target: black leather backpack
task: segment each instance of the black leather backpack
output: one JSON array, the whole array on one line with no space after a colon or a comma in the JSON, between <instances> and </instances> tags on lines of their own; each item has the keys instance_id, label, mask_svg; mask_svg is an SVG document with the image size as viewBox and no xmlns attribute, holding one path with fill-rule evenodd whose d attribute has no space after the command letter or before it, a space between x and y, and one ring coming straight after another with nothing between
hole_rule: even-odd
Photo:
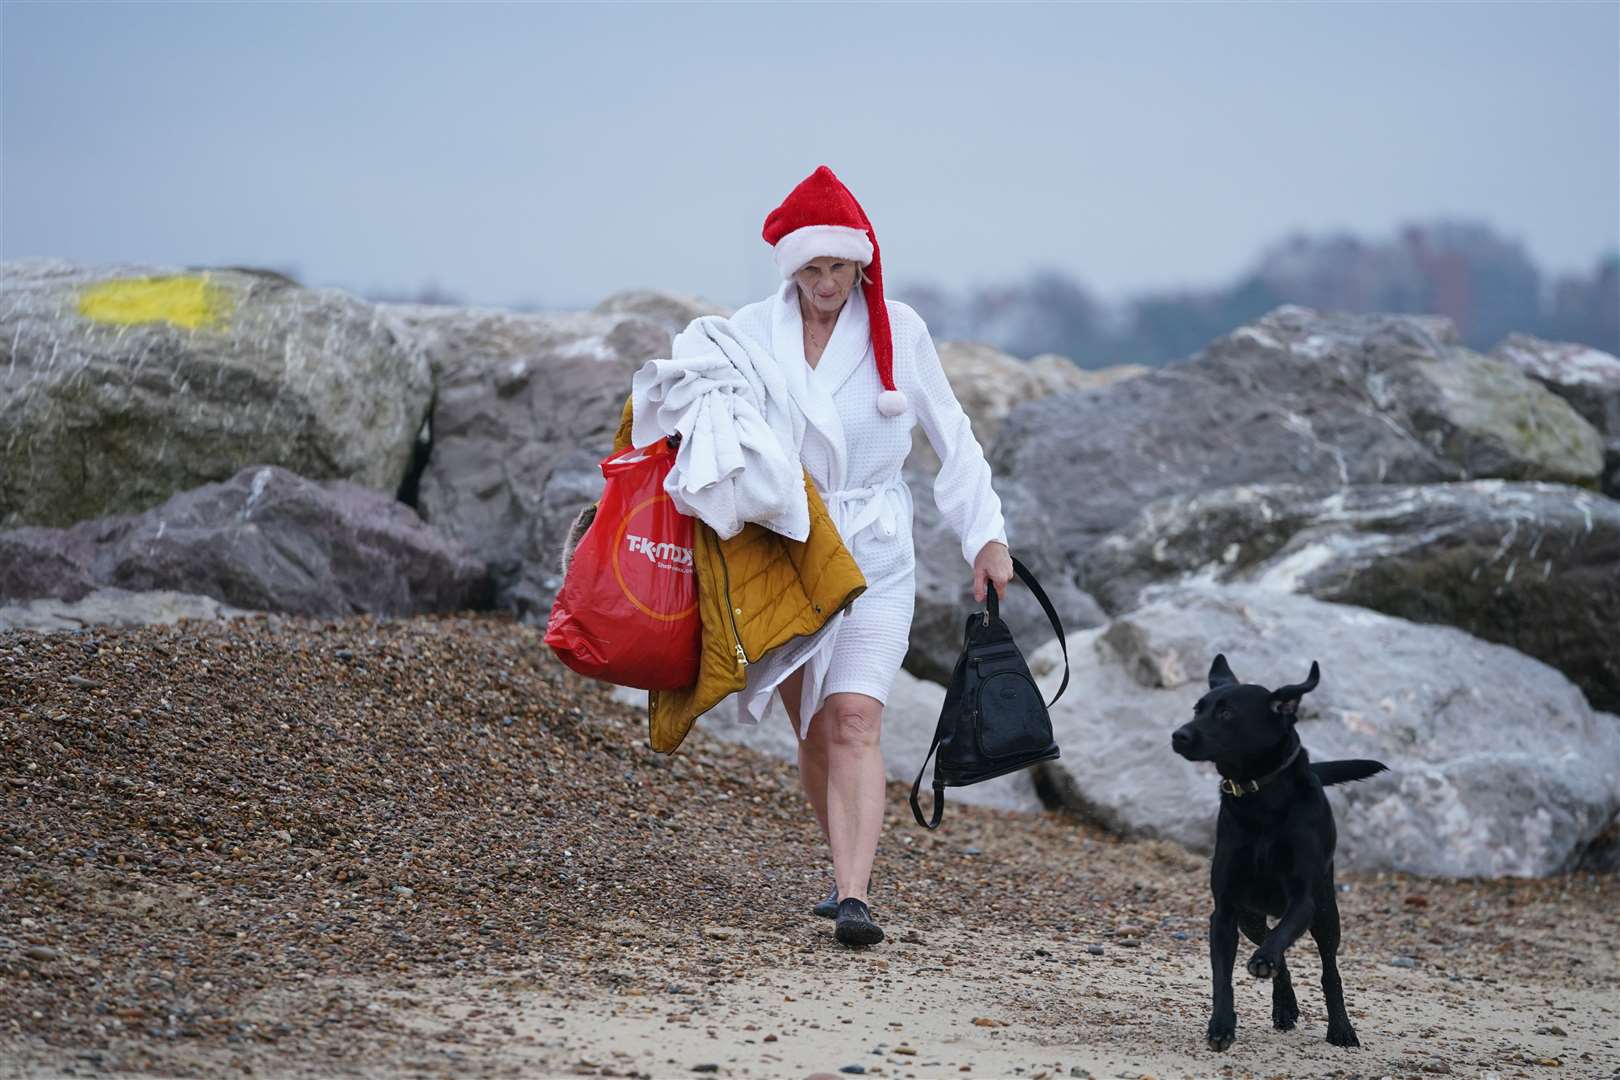
<instances>
[{"instance_id":1,"label":"black leather backpack","mask_svg":"<svg viewBox=\"0 0 1620 1080\"><path fill-rule=\"evenodd\" d=\"M944 811L944 787L969 785L1001 776L1038 762L1060 757L1047 710L1066 689L1069 673L1063 627L1049 599L1025 566L1013 557L1014 572L1029 587L1050 620L1064 653L1065 673L1053 701L1045 704L1006 623L1000 617L995 585L987 582L987 612L974 611L967 618L963 653L956 664L932 744L915 781L910 801L917 823L928 829L938 828ZM923 773L937 750L933 783L934 803L932 821L925 820L918 798Z\"/></svg>"}]
</instances>

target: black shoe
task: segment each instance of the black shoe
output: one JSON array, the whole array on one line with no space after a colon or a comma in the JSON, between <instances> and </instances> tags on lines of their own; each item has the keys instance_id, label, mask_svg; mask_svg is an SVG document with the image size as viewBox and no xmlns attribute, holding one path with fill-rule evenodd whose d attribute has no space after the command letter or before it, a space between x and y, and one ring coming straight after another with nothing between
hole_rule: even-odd
<instances>
[{"instance_id":1,"label":"black shoe","mask_svg":"<svg viewBox=\"0 0 1620 1080\"><path fill-rule=\"evenodd\" d=\"M846 898L838 903L836 920L835 935L839 941L847 945L860 946L876 944L883 939L883 930L873 921L869 907L863 902L854 898Z\"/></svg>"},{"instance_id":2,"label":"black shoe","mask_svg":"<svg viewBox=\"0 0 1620 1080\"><path fill-rule=\"evenodd\" d=\"M831 888L826 898L815 904L812 911L817 917L832 918L837 918L839 902L836 883Z\"/></svg>"}]
</instances>

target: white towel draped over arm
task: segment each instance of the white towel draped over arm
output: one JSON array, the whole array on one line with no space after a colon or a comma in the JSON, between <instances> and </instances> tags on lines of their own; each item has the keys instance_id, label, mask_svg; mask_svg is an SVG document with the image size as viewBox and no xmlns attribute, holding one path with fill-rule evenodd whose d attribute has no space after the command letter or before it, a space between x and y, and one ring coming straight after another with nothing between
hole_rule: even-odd
<instances>
[{"instance_id":1,"label":"white towel draped over arm","mask_svg":"<svg viewBox=\"0 0 1620 1080\"><path fill-rule=\"evenodd\" d=\"M723 538L735 536L746 522L755 522L800 542L809 538L809 512L798 448L802 440L804 420L790 407L785 380L768 352L719 316L698 317L674 340L671 359L649 359L632 379L632 444L639 447L676 432L683 437L664 488L679 511L696 516Z\"/></svg>"}]
</instances>

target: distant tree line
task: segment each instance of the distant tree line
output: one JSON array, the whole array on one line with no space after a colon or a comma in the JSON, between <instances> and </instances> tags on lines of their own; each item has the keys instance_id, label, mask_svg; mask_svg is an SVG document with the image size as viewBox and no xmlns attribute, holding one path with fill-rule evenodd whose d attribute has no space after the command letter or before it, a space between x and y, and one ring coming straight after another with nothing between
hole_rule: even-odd
<instances>
[{"instance_id":1,"label":"distant tree line","mask_svg":"<svg viewBox=\"0 0 1620 1080\"><path fill-rule=\"evenodd\" d=\"M1123 363L1161 364L1191 355L1210 341L1280 305L1291 303L1328 311L1434 313L1451 317L1468 346L1487 351L1513 331L1555 340L1580 342L1620 355L1620 252L1603 257L1590 274L1547 278L1518 244L1477 223L1448 221L1407 226L1392 240L1373 243L1351 235L1291 236L1263 253L1254 268L1226 287L1202 291L1149 292L1113 308L1100 304L1081 283L1059 271L1039 270L1024 280L956 294L926 283L899 287L893 294L917 307L936 337L984 342L1023 358L1046 353L1066 355L1088 369Z\"/></svg>"}]
</instances>

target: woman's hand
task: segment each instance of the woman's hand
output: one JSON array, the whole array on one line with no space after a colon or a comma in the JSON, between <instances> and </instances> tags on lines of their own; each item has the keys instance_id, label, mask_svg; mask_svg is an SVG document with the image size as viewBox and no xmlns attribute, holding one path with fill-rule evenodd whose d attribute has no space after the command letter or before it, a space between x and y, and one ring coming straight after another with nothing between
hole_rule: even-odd
<instances>
[{"instance_id":1,"label":"woman's hand","mask_svg":"<svg viewBox=\"0 0 1620 1080\"><path fill-rule=\"evenodd\" d=\"M981 548L974 561L974 594L976 602L985 602L987 594L986 579L995 582L998 601L1005 599L1005 585L1015 576L1008 546L998 541L989 541Z\"/></svg>"}]
</instances>

